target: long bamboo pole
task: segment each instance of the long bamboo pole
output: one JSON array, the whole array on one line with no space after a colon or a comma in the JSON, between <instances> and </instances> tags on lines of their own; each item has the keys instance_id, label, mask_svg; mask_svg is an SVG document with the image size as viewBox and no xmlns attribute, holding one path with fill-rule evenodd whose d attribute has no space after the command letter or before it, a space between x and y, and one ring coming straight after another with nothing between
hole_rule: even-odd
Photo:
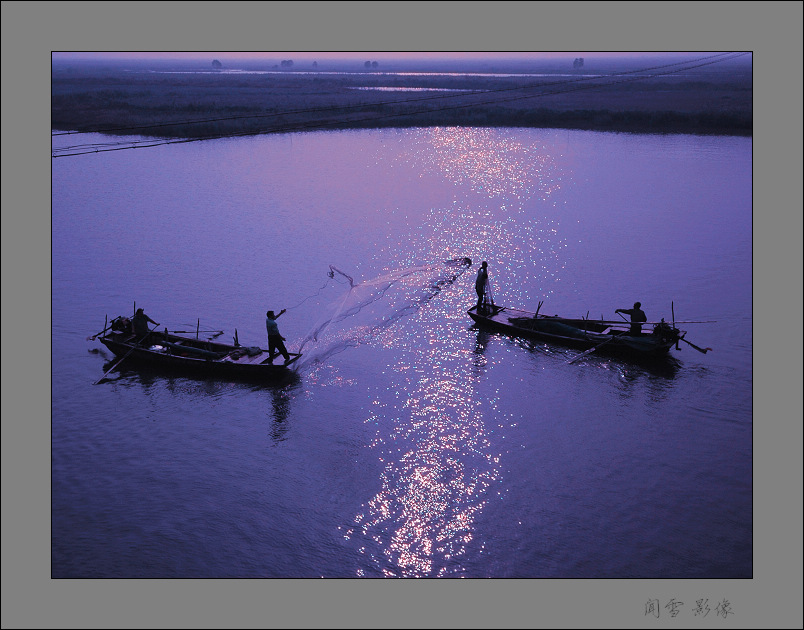
<instances>
[{"instance_id":1,"label":"long bamboo pole","mask_svg":"<svg viewBox=\"0 0 804 630\"><path fill-rule=\"evenodd\" d=\"M199 332L210 333L223 334L224 331L220 330L198 330L194 331L178 330L170 331L167 332L178 334L191 334L195 333L197 336Z\"/></svg>"},{"instance_id":2,"label":"long bamboo pole","mask_svg":"<svg viewBox=\"0 0 804 630\"><path fill-rule=\"evenodd\" d=\"M92 385L96 385L102 382L110 372L120 365L122 362L132 354L134 350L141 346L142 342L156 329L155 325L154 328L149 330L149 332L141 339L135 343L132 347L121 359L116 362L103 374L101 378Z\"/></svg>"},{"instance_id":3,"label":"long bamboo pole","mask_svg":"<svg viewBox=\"0 0 804 630\"><path fill-rule=\"evenodd\" d=\"M583 317L579 317L575 318L544 315L540 315L540 318L556 321L588 321ZM625 323L630 325L630 322L626 319L621 320L587 320L598 324L621 325ZM717 323L717 320L689 320L685 321L677 321L676 324L694 324ZM509 307L503 307L507 311L514 311L532 315L537 315L531 311ZM639 322L644 325L655 325L668 322L646 321L647 322Z\"/></svg>"},{"instance_id":4,"label":"long bamboo pole","mask_svg":"<svg viewBox=\"0 0 804 630\"><path fill-rule=\"evenodd\" d=\"M548 318L552 320L562 321L584 321L583 316L579 317L561 317L557 316L541 315L542 318ZM538 315L541 308L541 302L536 312L526 310L507 306L503 308L507 311L516 311L534 316ZM717 323L717 320L686 320L682 321L676 321L675 324L690 324ZM596 323L603 324L621 324L624 322L631 324L622 314L619 314L623 321L615 320L595 320ZM668 322L646 321L647 322L640 322L644 325L654 325Z\"/></svg>"},{"instance_id":5,"label":"long bamboo pole","mask_svg":"<svg viewBox=\"0 0 804 630\"><path fill-rule=\"evenodd\" d=\"M566 363L571 364L593 352L611 341L617 337L613 336L608 339L588 350L577 356L571 360Z\"/></svg>"}]
</instances>

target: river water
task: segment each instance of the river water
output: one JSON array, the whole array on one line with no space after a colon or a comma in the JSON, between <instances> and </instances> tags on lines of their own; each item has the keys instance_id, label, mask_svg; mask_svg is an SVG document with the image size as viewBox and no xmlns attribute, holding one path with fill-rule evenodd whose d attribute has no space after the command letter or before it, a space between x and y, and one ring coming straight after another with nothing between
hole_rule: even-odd
<instances>
[{"instance_id":1,"label":"river water","mask_svg":"<svg viewBox=\"0 0 804 630\"><path fill-rule=\"evenodd\" d=\"M750 337L752 282L752 138L640 135L533 129L423 129L321 132L185 143L53 159L52 170L52 577L56 578L321 578L438 577L499 578L752 578L752 342ZM297 381L281 387L254 386L151 372L122 364L109 381L94 385L114 359L99 342L87 340L115 315L131 315L136 305L170 330L225 330L222 340L266 347L264 311L288 309L277 322L291 352L302 349ZM474 276L481 261L488 261L495 303L562 316L617 318L614 311L640 301L650 320L710 322L679 325L706 355L683 343L661 366L636 365L593 354L569 364L578 351L478 331L465 312L474 302ZM464 256L474 261L466 271L446 262ZM115 138L82 136L81 142L111 142Z\"/></svg>"}]
</instances>

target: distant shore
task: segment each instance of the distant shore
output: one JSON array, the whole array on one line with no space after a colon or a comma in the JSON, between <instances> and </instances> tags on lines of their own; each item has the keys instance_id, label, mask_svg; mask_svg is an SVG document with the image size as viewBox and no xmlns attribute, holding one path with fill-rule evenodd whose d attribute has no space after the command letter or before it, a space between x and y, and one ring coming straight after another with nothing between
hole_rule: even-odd
<instances>
[{"instance_id":1,"label":"distant shore","mask_svg":"<svg viewBox=\"0 0 804 630\"><path fill-rule=\"evenodd\" d=\"M450 126L555 128L643 133L677 133L752 136L752 85L750 67L747 72L709 72L694 76L672 76L620 83L591 75L517 76L487 76L475 74L414 74L294 72L246 73L125 71L118 68L67 65L52 67L51 129L55 131L96 131L117 135L139 135L163 138L194 138L339 129Z\"/></svg>"}]
</instances>

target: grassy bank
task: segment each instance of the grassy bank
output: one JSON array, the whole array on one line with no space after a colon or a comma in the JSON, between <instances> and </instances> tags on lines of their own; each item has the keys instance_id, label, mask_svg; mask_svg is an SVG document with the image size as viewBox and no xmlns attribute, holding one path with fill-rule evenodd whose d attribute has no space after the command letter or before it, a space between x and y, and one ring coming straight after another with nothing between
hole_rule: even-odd
<instances>
[{"instance_id":1,"label":"grassy bank","mask_svg":"<svg viewBox=\"0 0 804 630\"><path fill-rule=\"evenodd\" d=\"M100 131L122 135L193 138L222 135L332 129L440 126L540 127L633 132L752 135L752 88L750 67L740 72L710 72L618 83L588 75L555 74L536 78L520 76L408 75L374 73L287 73L237 74L206 72L153 72L146 69L71 64L52 68L51 126L53 130Z\"/></svg>"}]
</instances>

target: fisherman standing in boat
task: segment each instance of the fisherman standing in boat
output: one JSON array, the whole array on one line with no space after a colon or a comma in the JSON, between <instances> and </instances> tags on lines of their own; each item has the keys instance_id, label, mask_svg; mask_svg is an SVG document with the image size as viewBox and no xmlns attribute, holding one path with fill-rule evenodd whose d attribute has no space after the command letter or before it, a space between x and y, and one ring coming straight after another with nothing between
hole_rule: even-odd
<instances>
[{"instance_id":1,"label":"fisherman standing in boat","mask_svg":"<svg viewBox=\"0 0 804 630\"><path fill-rule=\"evenodd\" d=\"M616 309L614 313L623 313L631 316L631 324L630 333L633 335L640 335L642 331L642 322L646 322L647 320L646 314L641 309L641 302L635 302L633 309Z\"/></svg>"},{"instance_id":2,"label":"fisherman standing in boat","mask_svg":"<svg viewBox=\"0 0 804 630\"><path fill-rule=\"evenodd\" d=\"M477 295L478 295L477 309L479 312L485 300L485 296L489 282L488 277L487 262L483 261L479 270L478 273L475 286Z\"/></svg>"},{"instance_id":3,"label":"fisherman standing in boat","mask_svg":"<svg viewBox=\"0 0 804 630\"><path fill-rule=\"evenodd\" d=\"M145 314L143 308L138 308L132 319L132 325L133 331L139 342L152 331L148 326L149 322L156 326L160 325Z\"/></svg>"},{"instance_id":4,"label":"fisherman standing in boat","mask_svg":"<svg viewBox=\"0 0 804 630\"><path fill-rule=\"evenodd\" d=\"M287 311L283 308L277 315L272 310L266 311L266 328L268 336L269 346L269 356L272 362L276 354L282 354L287 364L290 360L290 356L284 344L285 338L281 336L277 324L275 320Z\"/></svg>"}]
</instances>

